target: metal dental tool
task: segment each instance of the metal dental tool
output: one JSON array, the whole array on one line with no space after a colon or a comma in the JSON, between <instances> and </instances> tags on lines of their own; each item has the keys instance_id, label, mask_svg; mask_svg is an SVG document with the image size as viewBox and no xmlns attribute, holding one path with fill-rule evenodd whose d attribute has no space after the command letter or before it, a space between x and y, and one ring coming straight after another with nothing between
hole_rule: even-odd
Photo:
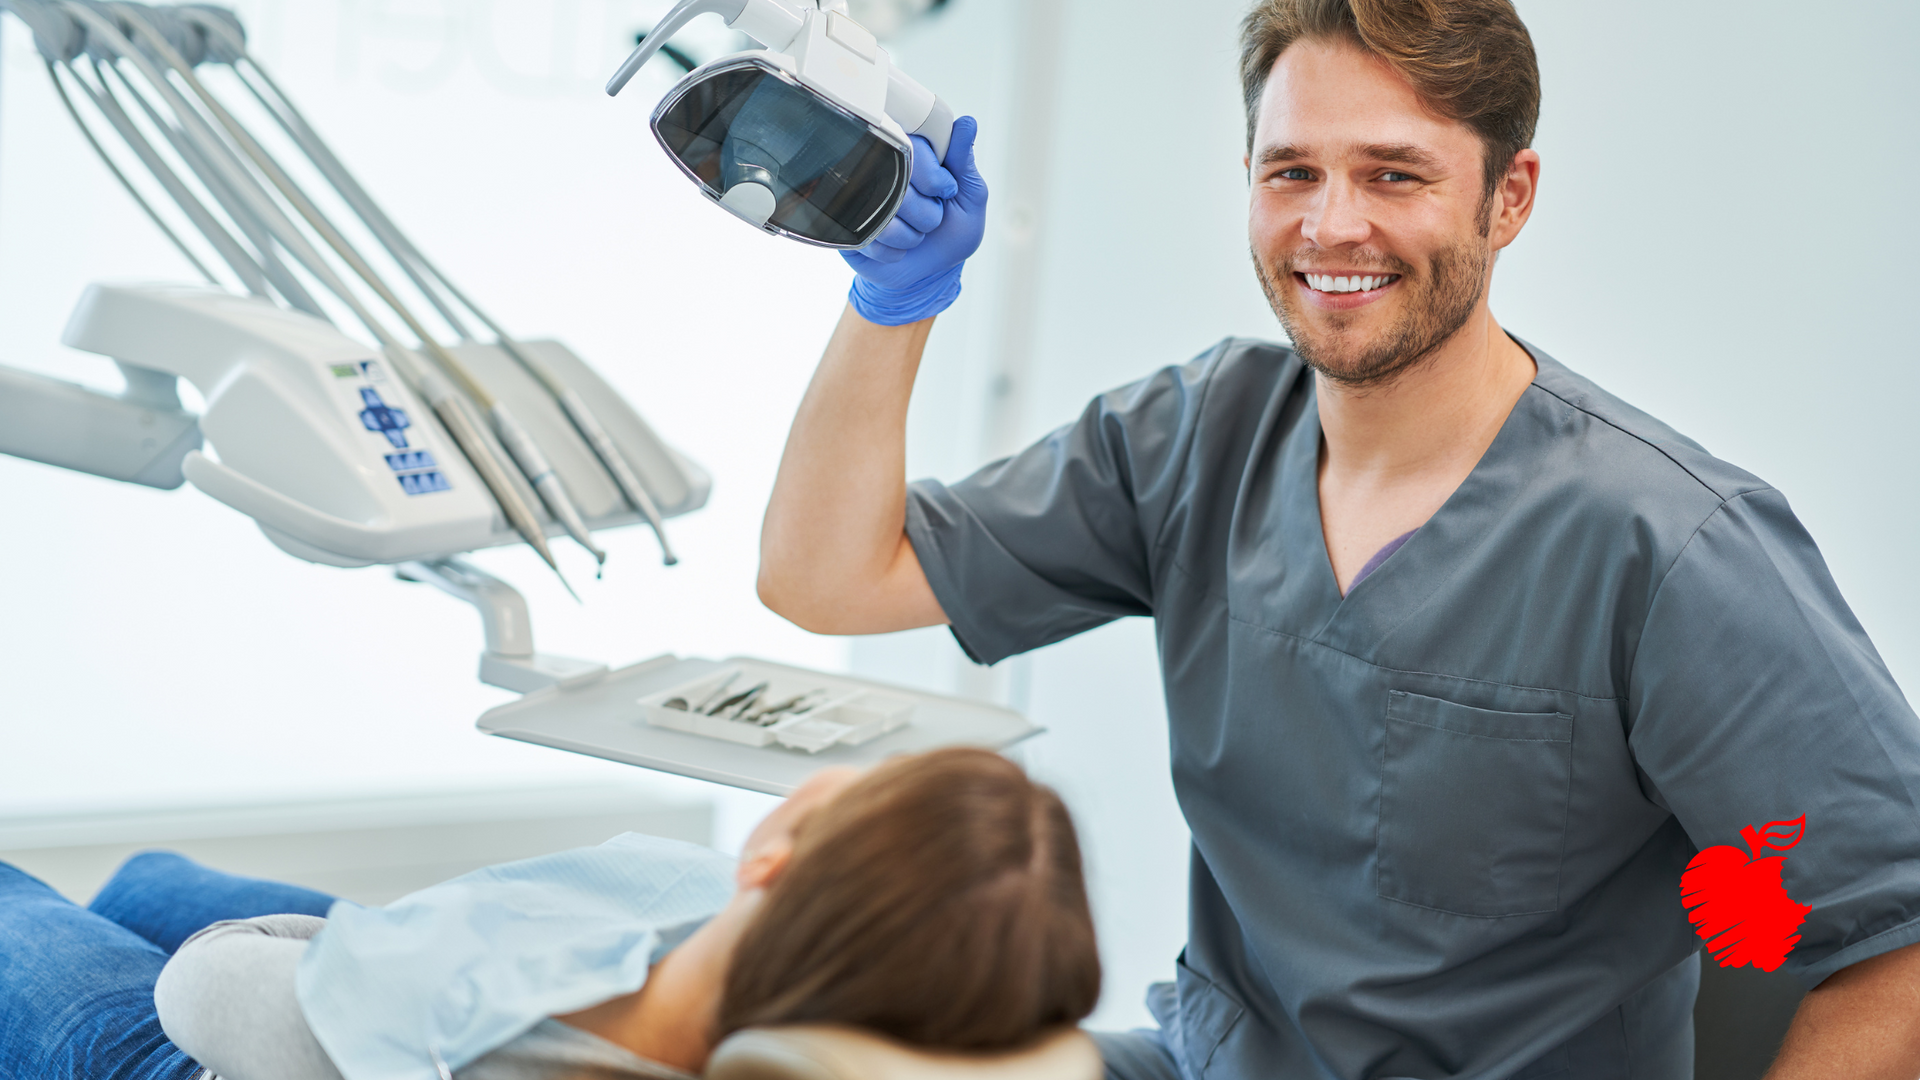
<instances>
[{"instance_id":1,"label":"metal dental tool","mask_svg":"<svg viewBox=\"0 0 1920 1080\"><path fill-rule=\"evenodd\" d=\"M796 695L777 705L763 708L742 717L745 721L765 726L777 722L781 715L790 712L798 715L810 710L811 706L801 707L803 703L825 692L818 690L810 690L801 694Z\"/></svg>"},{"instance_id":2,"label":"metal dental tool","mask_svg":"<svg viewBox=\"0 0 1920 1080\"><path fill-rule=\"evenodd\" d=\"M920 135L944 161L955 117L950 107L895 66L874 35L848 15L844 0L681 0L619 67L606 87L613 96L686 24L701 14L719 13L730 27L762 43L766 48L719 58L688 74L666 94L651 116L651 127L663 150L709 199L761 230L827 248L856 249L865 246L891 222L907 190L913 151L909 136Z\"/></svg>"},{"instance_id":3,"label":"metal dental tool","mask_svg":"<svg viewBox=\"0 0 1920 1080\"><path fill-rule=\"evenodd\" d=\"M748 702L767 689L768 684L764 681L726 699L706 710L707 715L714 716L721 716L743 702Z\"/></svg>"},{"instance_id":4,"label":"metal dental tool","mask_svg":"<svg viewBox=\"0 0 1920 1080\"><path fill-rule=\"evenodd\" d=\"M696 705L692 707L691 711L698 712L707 712L707 706L724 693L739 677L740 672L736 671L726 676L717 686Z\"/></svg>"},{"instance_id":5,"label":"metal dental tool","mask_svg":"<svg viewBox=\"0 0 1920 1080\"><path fill-rule=\"evenodd\" d=\"M737 704L729 709L717 710L726 714L728 719L739 720L759 699L769 687L769 683L764 681L748 690Z\"/></svg>"}]
</instances>

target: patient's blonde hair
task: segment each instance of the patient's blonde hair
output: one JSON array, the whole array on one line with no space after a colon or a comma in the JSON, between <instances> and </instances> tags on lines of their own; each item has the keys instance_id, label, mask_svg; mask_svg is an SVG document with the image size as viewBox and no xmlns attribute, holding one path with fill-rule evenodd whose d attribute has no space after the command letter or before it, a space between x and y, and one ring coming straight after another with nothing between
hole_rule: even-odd
<instances>
[{"instance_id":1,"label":"patient's blonde hair","mask_svg":"<svg viewBox=\"0 0 1920 1080\"><path fill-rule=\"evenodd\" d=\"M744 1027L799 1023L841 1023L861 1026L920 1046L959 1050L1006 1049L1032 1041L1048 1028L1075 1023L1091 1012L1099 995L1100 967L1073 824L1059 797L1003 758L984 750L952 749L892 760L863 777L801 825L792 862L774 885L739 946L727 979L718 1017L721 1036Z\"/></svg>"}]
</instances>

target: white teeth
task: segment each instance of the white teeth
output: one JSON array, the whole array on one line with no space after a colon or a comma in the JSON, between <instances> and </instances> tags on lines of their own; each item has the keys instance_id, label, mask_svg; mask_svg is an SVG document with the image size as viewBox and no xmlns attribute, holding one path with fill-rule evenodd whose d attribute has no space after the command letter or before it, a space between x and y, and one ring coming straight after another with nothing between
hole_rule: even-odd
<instances>
[{"instance_id":1,"label":"white teeth","mask_svg":"<svg viewBox=\"0 0 1920 1080\"><path fill-rule=\"evenodd\" d=\"M1382 288L1394 280L1394 275L1348 275L1344 277L1336 277L1322 273L1309 273L1301 276L1308 278L1308 287L1317 292L1372 292L1377 288Z\"/></svg>"},{"instance_id":2,"label":"white teeth","mask_svg":"<svg viewBox=\"0 0 1920 1080\"><path fill-rule=\"evenodd\" d=\"M1370 291L1388 284L1392 280L1392 275L1366 276L1355 275L1341 276L1307 273L1304 276L1309 287L1317 291L1333 293L1344 293Z\"/></svg>"}]
</instances>

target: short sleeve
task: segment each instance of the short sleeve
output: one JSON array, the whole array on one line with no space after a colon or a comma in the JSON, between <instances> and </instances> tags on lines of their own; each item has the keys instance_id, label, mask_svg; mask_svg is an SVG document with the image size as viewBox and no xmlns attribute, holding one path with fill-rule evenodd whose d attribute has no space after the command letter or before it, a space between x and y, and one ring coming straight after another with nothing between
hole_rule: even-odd
<instances>
[{"instance_id":1,"label":"short sleeve","mask_svg":"<svg viewBox=\"0 0 1920 1080\"><path fill-rule=\"evenodd\" d=\"M1779 493L1766 488L1727 500L1696 532L1657 588L1636 655L1629 690L1630 745L1639 764L1698 848L1725 844L1747 853L1741 830L1805 817L1804 834L1785 854L1782 882L1790 899L1811 908L1783 965L1811 987L1843 967L1920 940L1920 723L1844 601L1815 546Z\"/></svg>"},{"instance_id":2,"label":"short sleeve","mask_svg":"<svg viewBox=\"0 0 1920 1080\"><path fill-rule=\"evenodd\" d=\"M1228 342L1186 365L1167 368L1146 379L1095 398L1078 419L1012 457L996 462L951 486L925 479L909 486L906 531L927 578L963 649L977 662L986 664L1066 638L1120 617L1154 613L1153 547L1180 487L1209 378Z\"/></svg>"}]
</instances>

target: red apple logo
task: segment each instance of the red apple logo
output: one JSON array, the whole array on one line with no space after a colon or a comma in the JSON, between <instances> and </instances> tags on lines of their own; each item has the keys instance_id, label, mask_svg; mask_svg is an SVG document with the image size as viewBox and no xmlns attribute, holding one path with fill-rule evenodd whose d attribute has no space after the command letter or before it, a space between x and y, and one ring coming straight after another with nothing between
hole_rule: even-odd
<instances>
[{"instance_id":1,"label":"red apple logo","mask_svg":"<svg viewBox=\"0 0 1920 1080\"><path fill-rule=\"evenodd\" d=\"M1769 823L1760 831L1749 825L1740 830L1753 855L1734 846L1718 845L1701 850L1689 863L1681 878L1681 900L1696 931L1723 968L1750 964L1761 971L1774 972L1801 937L1797 932L1811 908L1790 899L1782 883L1785 855L1762 855L1767 850L1784 851L1796 845L1804 835L1806 817Z\"/></svg>"}]
</instances>

